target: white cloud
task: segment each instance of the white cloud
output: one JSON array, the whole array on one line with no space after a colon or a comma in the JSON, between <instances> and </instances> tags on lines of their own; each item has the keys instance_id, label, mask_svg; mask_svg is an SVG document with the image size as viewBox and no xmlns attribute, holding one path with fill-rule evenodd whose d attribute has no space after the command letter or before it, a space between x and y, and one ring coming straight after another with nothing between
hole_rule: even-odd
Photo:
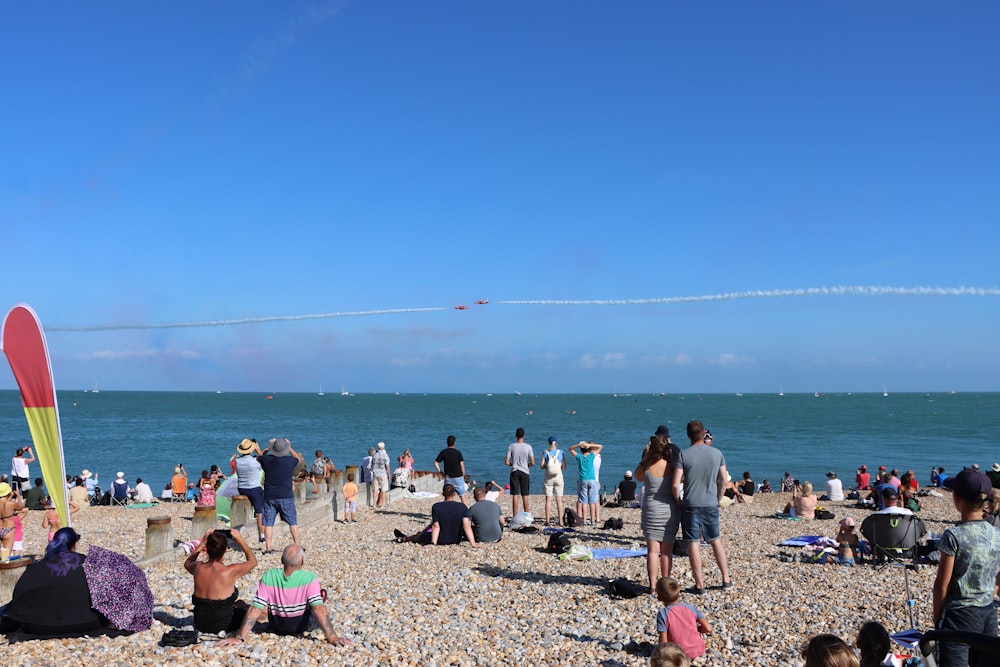
<instances>
[{"instance_id":1,"label":"white cloud","mask_svg":"<svg viewBox=\"0 0 1000 667\"><path fill-rule=\"evenodd\" d=\"M599 356L587 354L582 356L578 362L578 366L584 369L605 368L611 368L620 369L626 367L626 355L623 353L607 353Z\"/></svg>"},{"instance_id":2,"label":"white cloud","mask_svg":"<svg viewBox=\"0 0 1000 667\"><path fill-rule=\"evenodd\" d=\"M724 353L710 362L715 365L732 367L735 366L745 366L752 365L755 360L751 357L744 357L731 353Z\"/></svg>"},{"instance_id":3,"label":"white cloud","mask_svg":"<svg viewBox=\"0 0 1000 667\"><path fill-rule=\"evenodd\" d=\"M148 349L144 350L100 350L88 353L73 355L74 360L96 360L109 361L143 359L201 359L201 353L193 350L169 350Z\"/></svg>"}]
</instances>

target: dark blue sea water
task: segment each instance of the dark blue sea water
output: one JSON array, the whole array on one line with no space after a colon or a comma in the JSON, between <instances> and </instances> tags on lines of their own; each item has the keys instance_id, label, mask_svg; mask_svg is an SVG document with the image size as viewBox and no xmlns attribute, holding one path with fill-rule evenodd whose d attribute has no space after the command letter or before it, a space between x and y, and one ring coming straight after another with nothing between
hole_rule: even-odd
<instances>
[{"instance_id":1,"label":"dark blue sea water","mask_svg":"<svg viewBox=\"0 0 1000 667\"><path fill-rule=\"evenodd\" d=\"M685 426L689 419L701 419L715 436L714 446L723 451L734 478L748 469L758 483L765 477L776 483L784 470L820 485L831 468L850 484L859 465L913 468L924 483L933 464L953 471L976 462L985 467L1000 459L1000 394L833 394L817 397L811 394L683 395L502 395L466 394L354 395L278 394L269 399L262 393L93 392L71 391L58 393L67 472L77 474L84 468L100 472L106 486L120 469L132 482L137 476L162 489L179 461L194 475L213 464L225 465L241 438L254 437L263 444L270 437L285 436L310 459L315 448L324 450L338 466L360 462L368 448L383 440L393 458L409 447L419 469L430 469L448 434L454 434L465 457L469 474L478 480L506 481L505 452L517 427L523 426L539 460L549 435L555 435L563 448L584 439L605 444L600 481L610 489L637 461L646 442L659 423L669 425L674 442L686 447ZM31 440L17 391L0 391L0 441L7 456ZM575 490L575 470L567 474L568 492ZM540 477L535 475L533 492L541 493ZM41 473L37 463L32 465L32 477Z\"/></svg>"}]
</instances>

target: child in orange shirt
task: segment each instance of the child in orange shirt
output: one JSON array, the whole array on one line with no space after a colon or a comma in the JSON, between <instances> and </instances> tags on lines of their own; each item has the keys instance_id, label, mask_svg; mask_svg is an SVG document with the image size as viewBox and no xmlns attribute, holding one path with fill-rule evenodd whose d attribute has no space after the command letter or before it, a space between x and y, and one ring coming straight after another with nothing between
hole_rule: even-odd
<instances>
[{"instance_id":1,"label":"child in orange shirt","mask_svg":"<svg viewBox=\"0 0 1000 667\"><path fill-rule=\"evenodd\" d=\"M357 523L356 518L356 499L358 491L358 487L354 480L354 473L347 473L347 483L344 484L343 490L345 501L345 523Z\"/></svg>"}]
</instances>

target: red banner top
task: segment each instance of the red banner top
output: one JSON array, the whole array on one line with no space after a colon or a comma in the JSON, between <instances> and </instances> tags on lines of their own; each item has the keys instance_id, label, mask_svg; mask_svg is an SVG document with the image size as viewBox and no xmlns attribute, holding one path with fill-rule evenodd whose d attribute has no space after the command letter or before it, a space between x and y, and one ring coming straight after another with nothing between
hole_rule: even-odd
<instances>
[{"instance_id":1,"label":"red banner top","mask_svg":"<svg viewBox=\"0 0 1000 667\"><path fill-rule=\"evenodd\" d=\"M29 306L19 305L11 309L4 321L0 345L5 353L21 392L24 408L55 408L55 402L48 353L37 315Z\"/></svg>"}]
</instances>

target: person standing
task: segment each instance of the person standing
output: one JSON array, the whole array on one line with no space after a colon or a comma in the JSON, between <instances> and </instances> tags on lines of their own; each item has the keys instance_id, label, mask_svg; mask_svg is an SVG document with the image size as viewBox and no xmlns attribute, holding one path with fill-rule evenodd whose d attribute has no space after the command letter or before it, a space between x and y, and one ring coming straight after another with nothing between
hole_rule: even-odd
<instances>
[{"instance_id":1,"label":"person standing","mask_svg":"<svg viewBox=\"0 0 1000 667\"><path fill-rule=\"evenodd\" d=\"M662 426L650 439L636 468L635 477L643 483L643 502L641 508L641 529L647 545L647 573L651 592L656 593L655 585L660 577L670 577L672 572L673 548L680 520L680 512L669 482L673 476L672 466L678 455L677 447L670 441L668 427ZM633 481L633 496L635 486Z\"/></svg>"},{"instance_id":2,"label":"person standing","mask_svg":"<svg viewBox=\"0 0 1000 667\"><path fill-rule=\"evenodd\" d=\"M295 452L287 438L272 438L260 457L258 461L264 473L263 500L263 515L262 520L265 539L265 551L271 551L273 527L278 515L288 524L293 543L299 545L299 534L293 488L293 475L295 467L304 460L302 455Z\"/></svg>"},{"instance_id":3,"label":"person standing","mask_svg":"<svg viewBox=\"0 0 1000 667\"><path fill-rule=\"evenodd\" d=\"M945 529L939 542L940 561L933 589L933 619L935 629L965 631L996 637L998 633L997 614L994 605L993 592L1000 570L1000 532L984 519L984 509L992 490L992 484L986 475L975 469L966 469L946 481L945 488L951 489L953 503L961 519L958 524ZM969 645L941 640L939 647L938 664L942 667L973 665L977 667L996 664L994 659L984 655L970 654Z\"/></svg>"},{"instance_id":4,"label":"person standing","mask_svg":"<svg viewBox=\"0 0 1000 667\"><path fill-rule=\"evenodd\" d=\"M512 516L516 516L518 512L518 499L520 498L525 512L529 512L530 477L529 469L535 465L532 445L524 442L525 432L522 427L517 427L515 434L516 441L509 445L504 463L512 468L509 480L512 503Z\"/></svg>"},{"instance_id":5,"label":"person standing","mask_svg":"<svg viewBox=\"0 0 1000 667\"><path fill-rule=\"evenodd\" d=\"M15 455L12 459L11 478L11 486L21 494L28 492L30 476L29 464L36 460L30 446L17 449Z\"/></svg>"},{"instance_id":6,"label":"person standing","mask_svg":"<svg viewBox=\"0 0 1000 667\"><path fill-rule=\"evenodd\" d=\"M691 443L690 447L680 452L673 464L674 470L672 488L675 501L681 508L682 539L688 544L689 560L695 585L691 592L702 596L705 590L700 545L702 538L710 544L721 574L723 589L730 589L733 585L729 577L727 557L719 529L719 503L723 493L723 482L727 476L725 460L721 452L705 442L706 429L699 420L691 420L687 426L687 434ZM684 492L681 499L681 484Z\"/></svg>"},{"instance_id":7,"label":"person standing","mask_svg":"<svg viewBox=\"0 0 1000 667\"><path fill-rule=\"evenodd\" d=\"M585 521L585 525L599 524L599 484L594 466L596 457L603 447L603 445L585 441L580 442L568 448L569 453L576 459L579 475L578 489L577 512ZM590 519L586 518L589 509Z\"/></svg>"},{"instance_id":8,"label":"person standing","mask_svg":"<svg viewBox=\"0 0 1000 667\"><path fill-rule=\"evenodd\" d=\"M237 455L234 461L235 471L237 475L237 493L246 497L255 511L259 542L265 542L265 535L263 527L263 489L261 483L261 465L253 454L260 455L261 451L257 442L251 439L243 439L237 448Z\"/></svg>"},{"instance_id":9,"label":"person standing","mask_svg":"<svg viewBox=\"0 0 1000 667\"><path fill-rule=\"evenodd\" d=\"M366 505L370 510L373 506L372 481L372 463L375 452L375 448L369 448L367 456L363 457L360 469L361 481L365 488L366 496Z\"/></svg>"},{"instance_id":10,"label":"person standing","mask_svg":"<svg viewBox=\"0 0 1000 667\"><path fill-rule=\"evenodd\" d=\"M385 450L385 443L380 441L377 445L377 450L373 456L372 461L372 481L376 495L376 509L387 507L387 494L389 489L390 469L390 459L388 454Z\"/></svg>"},{"instance_id":11,"label":"person standing","mask_svg":"<svg viewBox=\"0 0 1000 667\"><path fill-rule=\"evenodd\" d=\"M548 439L548 448L543 454L541 466L544 474L543 485L545 496L545 525L550 524L550 513L553 497L558 511L555 516L555 523L562 527L564 484L563 472L566 468L566 461L564 453L558 447L557 439L552 435Z\"/></svg>"},{"instance_id":12,"label":"person standing","mask_svg":"<svg viewBox=\"0 0 1000 667\"><path fill-rule=\"evenodd\" d=\"M460 497L464 498L466 491L464 458L462 454L456 447L456 439L453 434L446 437L446 448L440 451L434 462L435 471L445 474L444 484L450 484L455 487Z\"/></svg>"}]
</instances>

